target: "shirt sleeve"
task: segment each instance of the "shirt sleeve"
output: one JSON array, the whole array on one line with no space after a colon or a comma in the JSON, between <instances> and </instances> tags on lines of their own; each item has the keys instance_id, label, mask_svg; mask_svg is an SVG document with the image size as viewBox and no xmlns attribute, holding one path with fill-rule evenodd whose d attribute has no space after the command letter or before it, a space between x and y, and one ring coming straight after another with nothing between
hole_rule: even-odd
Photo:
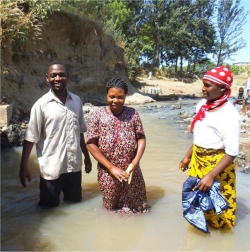
<instances>
[{"instance_id":1,"label":"shirt sleeve","mask_svg":"<svg viewBox=\"0 0 250 252\"><path fill-rule=\"evenodd\" d=\"M81 106L79 116L80 132L81 133L85 133L87 131L87 127L86 122L84 117L83 106L81 100L80 103L81 101Z\"/></svg>"},{"instance_id":2,"label":"shirt sleeve","mask_svg":"<svg viewBox=\"0 0 250 252\"><path fill-rule=\"evenodd\" d=\"M35 103L31 110L29 123L25 134L25 140L29 141L30 142L36 143L39 141L43 126L44 126L44 122L43 118L44 118L40 104L38 103L39 102Z\"/></svg>"}]
</instances>

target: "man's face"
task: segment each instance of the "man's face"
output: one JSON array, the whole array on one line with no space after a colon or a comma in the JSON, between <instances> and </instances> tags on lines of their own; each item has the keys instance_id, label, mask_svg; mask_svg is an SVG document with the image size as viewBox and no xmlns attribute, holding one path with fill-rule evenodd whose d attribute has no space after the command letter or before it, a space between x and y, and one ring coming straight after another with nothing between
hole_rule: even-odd
<instances>
[{"instance_id":1,"label":"man's face","mask_svg":"<svg viewBox=\"0 0 250 252\"><path fill-rule=\"evenodd\" d=\"M243 89L239 89L239 94L242 95L243 95L244 91Z\"/></svg>"},{"instance_id":2,"label":"man's face","mask_svg":"<svg viewBox=\"0 0 250 252\"><path fill-rule=\"evenodd\" d=\"M47 82L50 84L51 88L54 92L55 94L59 93L63 93L65 91L67 84L67 78L68 78L66 70L63 65L59 64L54 64L49 67L46 77Z\"/></svg>"}]
</instances>

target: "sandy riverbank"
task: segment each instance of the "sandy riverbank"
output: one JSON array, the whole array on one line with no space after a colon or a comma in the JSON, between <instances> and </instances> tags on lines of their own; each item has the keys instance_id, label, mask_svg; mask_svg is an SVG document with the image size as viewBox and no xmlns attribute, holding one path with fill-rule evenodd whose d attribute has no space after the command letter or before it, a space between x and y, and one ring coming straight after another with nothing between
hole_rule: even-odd
<instances>
[{"instance_id":1,"label":"sandy riverbank","mask_svg":"<svg viewBox=\"0 0 250 252\"><path fill-rule=\"evenodd\" d=\"M133 83L140 92L144 93L148 88L157 87L161 89L162 91L162 95L169 95L173 94L178 95L187 95L191 96L195 95L197 97L201 97L202 81L202 80L197 77L196 81L190 82L181 81L177 81L176 79L158 78L154 77L150 80L147 78L143 77L139 77L135 80L138 82L134 83ZM234 82L232 86L232 91L231 96L233 97L237 95L239 87L243 86L247 78L247 73L242 73L244 74L239 75L234 78Z\"/></svg>"}]
</instances>

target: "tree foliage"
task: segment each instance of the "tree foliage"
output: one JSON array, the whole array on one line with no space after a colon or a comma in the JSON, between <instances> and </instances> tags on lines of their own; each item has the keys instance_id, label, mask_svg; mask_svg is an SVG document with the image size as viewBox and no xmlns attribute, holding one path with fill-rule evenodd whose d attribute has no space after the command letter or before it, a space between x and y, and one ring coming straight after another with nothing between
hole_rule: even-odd
<instances>
[{"instance_id":1,"label":"tree foliage","mask_svg":"<svg viewBox=\"0 0 250 252\"><path fill-rule=\"evenodd\" d=\"M1 47L5 53L12 53L12 57L16 60L19 56L19 52L27 40L29 36L33 36L35 40L35 38L39 38L42 32L42 22L46 21L50 12L57 10L61 2L60 0L50 1L26 0L1 0L1 30L2 28L1 37Z\"/></svg>"},{"instance_id":2,"label":"tree foliage","mask_svg":"<svg viewBox=\"0 0 250 252\"><path fill-rule=\"evenodd\" d=\"M223 63L226 59L230 59L237 51L245 46L244 40L240 37L247 13L240 5L240 0L105 0L101 1L95 0L49 0L45 1L37 0L2 0L1 5L2 39L2 47L12 45L12 49L20 48L20 44L24 43L28 36L32 33L35 39L42 33L41 24L48 21L48 14L56 10L60 10L70 12L88 19L94 20L103 26L103 30L117 41L118 45L124 47L124 55L126 67L130 76L134 76L138 74L143 64L151 67L151 71L156 68L168 66L174 66L175 71L182 70L184 62L188 62L187 71L194 71L205 67L211 65L208 56L213 53L218 65Z\"/></svg>"},{"instance_id":3,"label":"tree foliage","mask_svg":"<svg viewBox=\"0 0 250 252\"><path fill-rule=\"evenodd\" d=\"M215 57L217 61L217 66L224 63L225 59L229 59L240 49L246 47L246 42L240 37L242 33L243 26L246 22L246 16L249 12L245 12L243 7L240 6L240 0L219 0L217 11L217 21L216 25L217 27L217 31L216 46L214 51L215 53Z\"/></svg>"},{"instance_id":4,"label":"tree foliage","mask_svg":"<svg viewBox=\"0 0 250 252\"><path fill-rule=\"evenodd\" d=\"M28 30L31 26L32 28L32 17L30 13L29 14L25 14L19 7L17 1L5 0L1 2L1 30L2 28L1 35L1 41L2 47L7 49L9 48L8 44L13 42L13 40L19 36L20 37L25 34L24 33L23 31Z\"/></svg>"}]
</instances>

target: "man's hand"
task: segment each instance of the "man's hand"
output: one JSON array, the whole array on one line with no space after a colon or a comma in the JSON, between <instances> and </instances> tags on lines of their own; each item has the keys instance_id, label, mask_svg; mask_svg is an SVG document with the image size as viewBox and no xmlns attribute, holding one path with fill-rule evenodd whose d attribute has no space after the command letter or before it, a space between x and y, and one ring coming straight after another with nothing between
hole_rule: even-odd
<instances>
[{"instance_id":1,"label":"man's hand","mask_svg":"<svg viewBox=\"0 0 250 252\"><path fill-rule=\"evenodd\" d=\"M91 158L85 158L84 161L85 167L85 171L86 173L90 173L92 170L92 163L90 159Z\"/></svg>"},{"instance_id":2,"label":"man's hand","mask_svg":"<svg viewBox=\"0 0 250 252\"><path fill-rule=\"evenodd\" d=\"M27 179L29 183L31 181L31 177L29 172L28 171L26 167L20 167L19 175L20 181L23 187L26 188L26 179Z\"/></svg>"}]
</instances>

